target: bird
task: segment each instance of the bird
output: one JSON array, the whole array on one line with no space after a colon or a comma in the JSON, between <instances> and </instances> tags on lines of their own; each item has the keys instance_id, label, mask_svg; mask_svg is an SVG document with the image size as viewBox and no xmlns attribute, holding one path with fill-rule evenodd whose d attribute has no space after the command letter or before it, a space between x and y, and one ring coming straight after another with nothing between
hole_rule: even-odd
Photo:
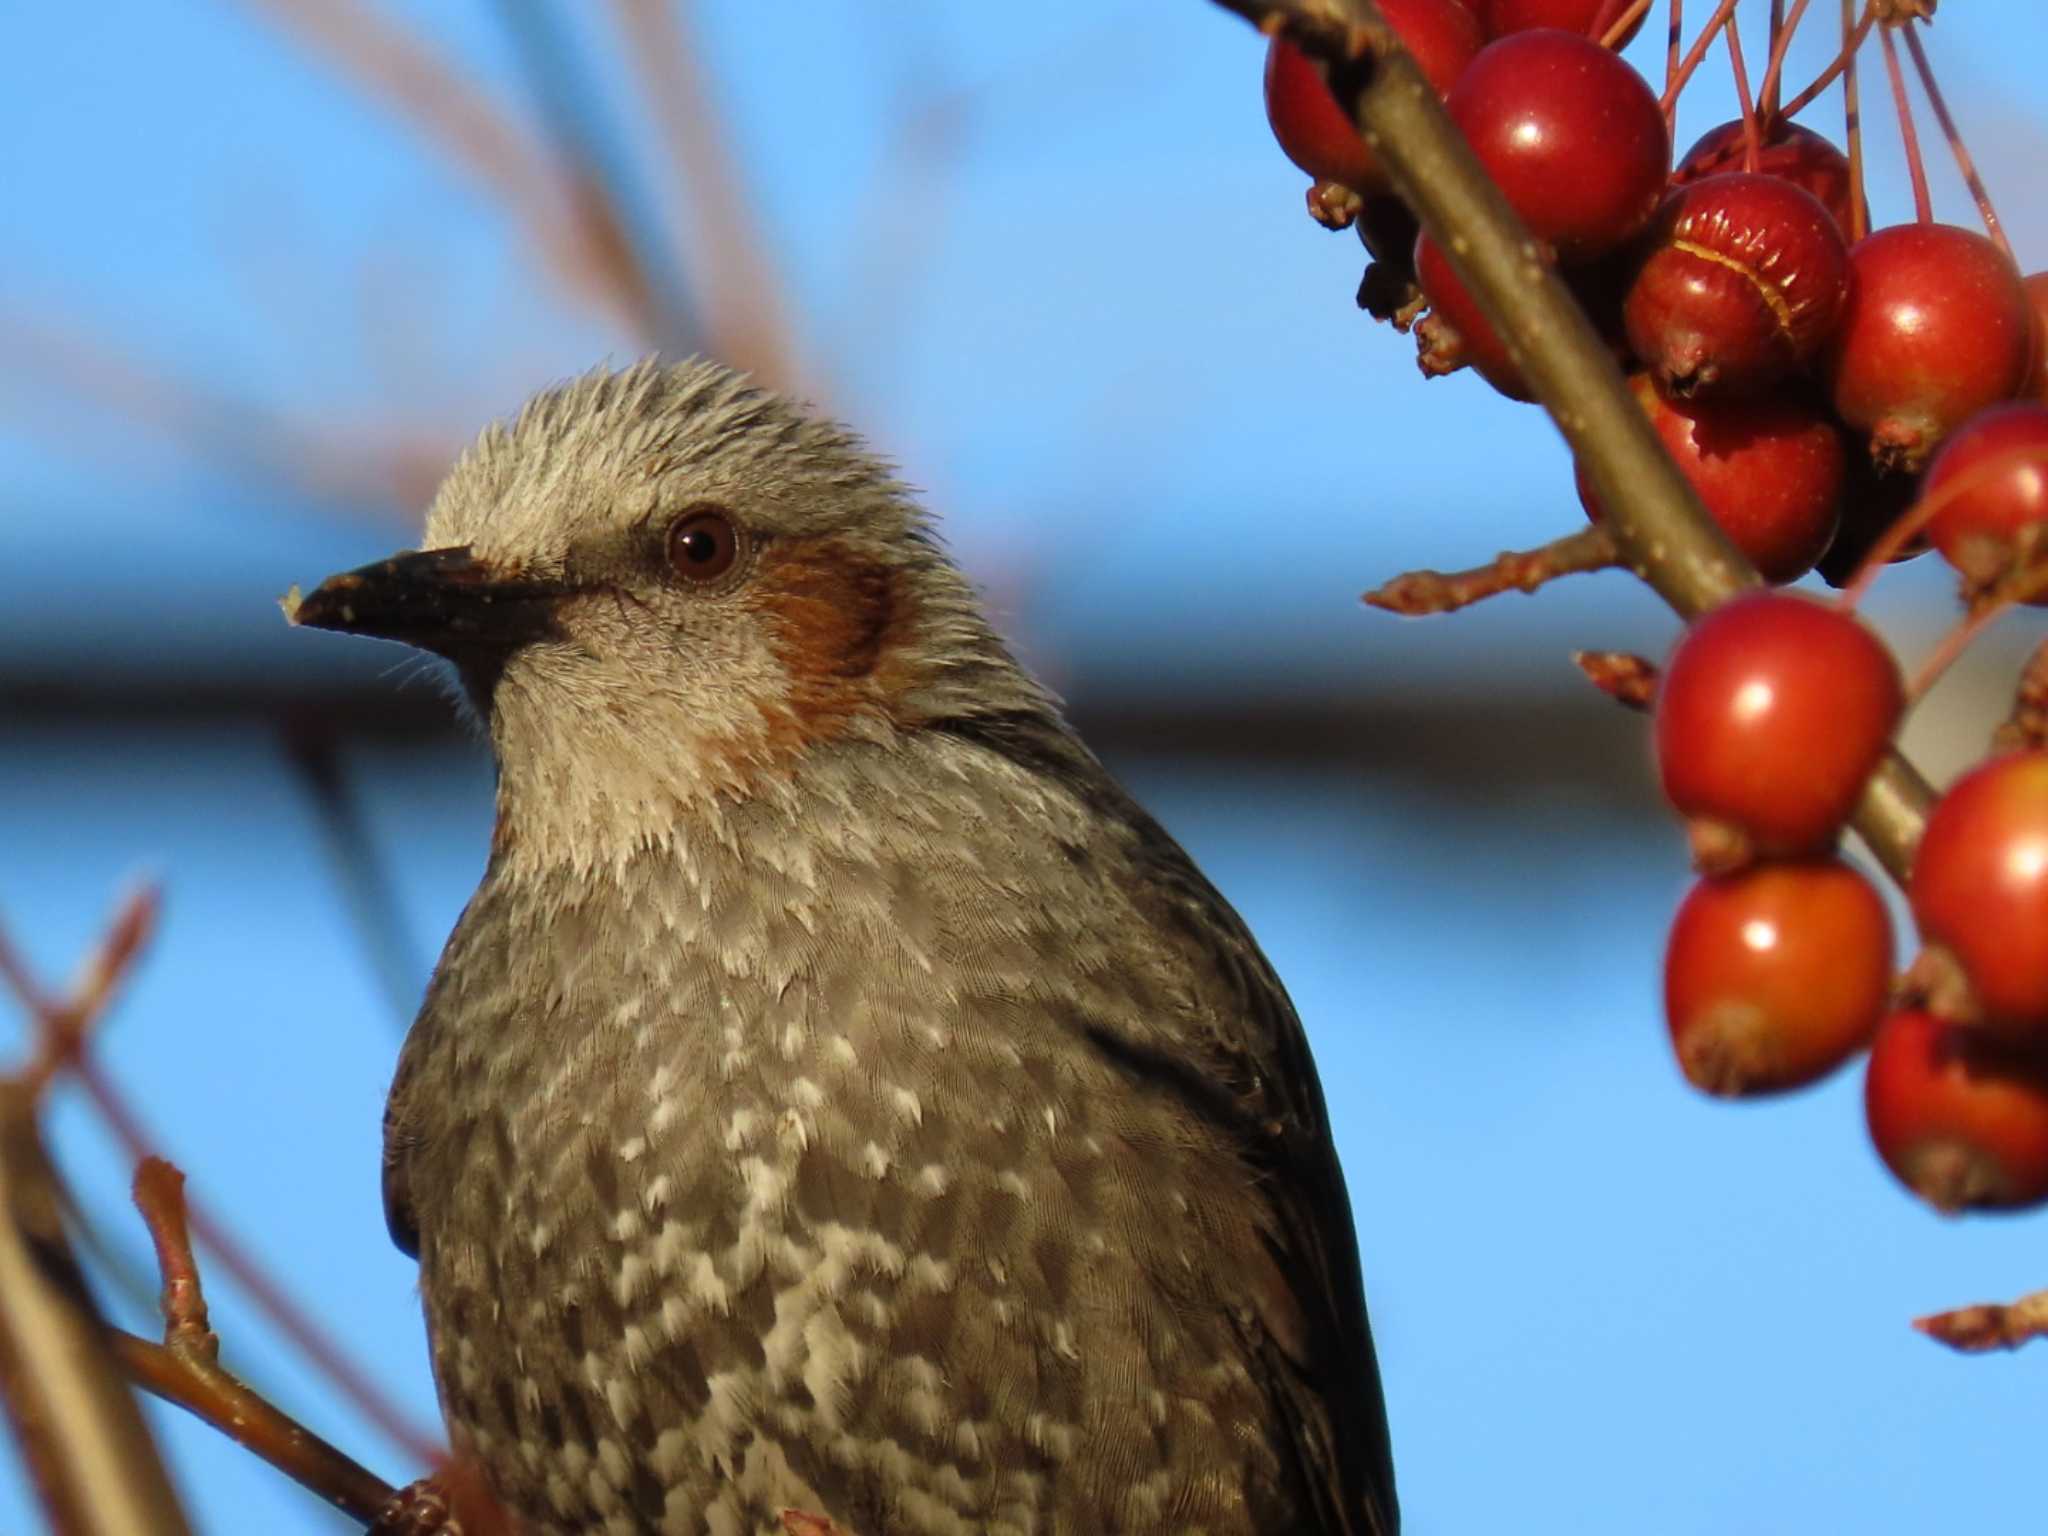
<instances>
[{"instance_id":1,"label":"bird","mask_svg":"<svg viewBox=\"0 0 2048 1536\"><path fill-rule=\"evenodd\" d=\"M421 545L287 598L296 624L405 643L441 657L496 757L495 819L484 875L449 937L400 1054L384 1120L383 1199L393 1240L416 1260L431 1363L452 1446L524 1532L753 1536L826 1529L877 1536L1391 1536L1399 1526L1390 1441L1352 1217L1322 1090L1296 1010L1243 922L1168 833L1119 786L1005 645L914 494L856 434L714 361L607 366L540 393L460 456L428 508Z\"/></svg>"}]
</instances>

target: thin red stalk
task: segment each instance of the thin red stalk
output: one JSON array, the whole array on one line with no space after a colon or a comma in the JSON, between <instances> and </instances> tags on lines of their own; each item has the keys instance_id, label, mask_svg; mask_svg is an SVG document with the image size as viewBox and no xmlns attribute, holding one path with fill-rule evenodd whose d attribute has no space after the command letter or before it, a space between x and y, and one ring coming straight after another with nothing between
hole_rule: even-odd
<instances>
[{"instance_id":1,"label":"thin red stalk","mask_svg":"<svg viewBox=\"0 0 2048 1536\"><path fill-rule=\"evenodd\" d=\"M2034 446L2008 450L1976 465L1940 488L1937 492L1919 499L1872 544L1853 576L1836 599L1844 609L1854 610L1879 572L1943 510L1953 502L2019 467L2048 464L2048 452Z\"/></svg>"},{"instance_id":2,"label":"thin red stalk","mask_svg":"<svg viewBox=\"0 0 2048 1536\"><path fill-rule=\"evenodd\" d=\"M1986 188L1955 124L1937 83L1917 28L1909 21L1904 28L1905 40L1931 107L1948 141L1962 175L1976 201L1988 235L2010 259L2016 260Z\"/></svg>"},{"instance_id":3,"label":"thin red stalk","mask_svg":"<svg viewBox=\"0 0 2048 1536\"><path fill-rule=\"evenodd\" d=\"M1860 25L1852 26L1855 0L1840 0L1844 43L1837 62L1842 73L1845 117L1845 136L1850 172L1850 228L1846 235L1852 245L1867 234L1867 202L1865 188L1863 147L1860 119L1860 97L1856 61L1863 35L1875 14L1874 5L1867 9Z\"/></svg>"},{"instance_id":4,"label":"thin red stalk","mask_svg":"<svg viewBox=\"0 0 2048 1536\"><path fill-rule=\"evenodd\" d=\"M1735 8L1736 0L1721 0L1715 10L1669 81L1661 104L1668 121L1674 117L1679 96L1705 56L1719 30L1726 25Z\"/></svg>"},{"instance_id":5,"label":"thin red stalk","mask_svg":"<svg viewBox=\"0 0 2048 1536\"><path fill-rule=\"evenodd\" d=\"M2016 604L2029 600L2048 588L2048 564L2023 571L2001 582L1957 624L1948 633L1924 662L1910 685L1907 696L1909 705L1918 703L1946 671L1995 620Z\"/></svg>"},{"instance_id":6,"label":"thin red stalk","mask_svg":"<svg viewBox=\"0 0 2048 1536\"><path fill-rule=\"evenodd\" d=\"M1761 133L1757 110L1752 97L1736 19L1731 13L1724 29L1726 35L1732 79L1737 93L1744 133L1744 171L1754 173L1760 169Z\"/></svg>"},{"instance_id":7,"label":"thin red stalk","mask_svg":"<svg viewBox=\"0 0 2048 1536\"><path fill-rule=\"evenodd\" d=\"M1791 40L1796 33L1811 0L1794 0L1792 7L1774 33L1766 68L1759 90L1759 109L1767 124L1789 114L1781 113L1778 102L1782 81L1782 70Z\"/></svg>"},{"instance_id":8,"label":"thin red stalk","mask_svg":"<svg viewBox=\"0 0 2048 1536\"><path fill-rule=\"evenodd\" d=\"M1671 93L1676 81L1681 52L1682 24L1682 0L1669 0L1665 91Z\"/></svg>"},{"instance_id":9,"label":"thin red stalk","mask_svg":"<svg viewBox=\"0 0 2048 1536\"><path fill-rule=\"evenodd\" d=\"M1854 58L1875 18L1875 11L1867 8L1852 28L1849 21L1853 0L1844 0L1844 46L1831 63L1777 115L1788 120L1794 117L1830 86L1839 75L1849 74L1852 91Z\"/></svg>"},{"instance_id":10,"label":"thin red stalk","mask_svg":"<svg viewBox=\"0 0 2048 1536\"><path fill-rule=\"evenodd\" d=\"M1890 27L1880 28L1880 41L1899 122L1901 138L1913 189L1917 222L1930 225L1933 221L1931 197L1905 81Z\"/></svg>"},{"instance_id":11,"label":"thin red stalk","mask_svg":"<svg viewBox=\"0 0 2048 1536\"><path fill-rule=\"evenodd\" d=\"M1634 0L1599 34L1600 46L1611 50L1618 48L1627 33L1649 9L1652 0Z\"/></svg>"}]
</instances>

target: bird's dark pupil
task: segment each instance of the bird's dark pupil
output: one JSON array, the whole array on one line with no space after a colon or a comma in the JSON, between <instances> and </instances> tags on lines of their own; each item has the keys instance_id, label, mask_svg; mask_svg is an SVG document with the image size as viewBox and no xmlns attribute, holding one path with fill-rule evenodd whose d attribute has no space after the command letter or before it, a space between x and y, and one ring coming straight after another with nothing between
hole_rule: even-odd
<instances>
[{"instance_id":1,"label":"bird's dark pupil","mask_svg":"<svg viewBox=\"0 0 2048 1536\"><path fill-rule=\"evenodd\" d=\"M702 563L716 557L717 541L713 535L701 529L691 531L685 535L686 544L685 557L693 563Z\"/></svg>"}]
</instances>

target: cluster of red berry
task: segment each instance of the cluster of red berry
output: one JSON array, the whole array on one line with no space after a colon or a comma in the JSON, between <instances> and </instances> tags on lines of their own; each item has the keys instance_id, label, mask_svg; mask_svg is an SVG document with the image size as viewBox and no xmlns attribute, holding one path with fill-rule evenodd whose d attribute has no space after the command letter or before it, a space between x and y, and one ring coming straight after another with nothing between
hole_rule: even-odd
<instances>
[{"instance_id":1,"label":"cluster of red berry","mask_svg":"<svg viewBox=\"0 0 2048 1536\"><path fill-rule=\"evenodd\" d=\"M1875 1146L1900 1179L1942 1210L2048 1202L2048 737L2024 729L1939 799L1914 860L1907 894L1925 949L1898 984L1886 902L1834 850L1920 683L1908 691L1891 650L1856 616L1855 601L1879 567L1933 546L1957 569L1971 616L1942 662L1996 609L2048 595L2048 272L2023 279L1982 196L1990 236L1932 220L1893 33L1903 37L1974 189L1976 182L1913 31L1933 7L1908 0L1868 5L1832 69L1788 106L1777 99L1787 34L1775 7L1770 65L1752 101L1728 3L1659 95L1613 50L1642 22L1647 0L1378 0L1470 145L1611 346L1663 444L1723 530L1771 584L1814 570L1849 590L1837 600L1764 589L1731 600L1691 625L1654 691L1656 758L1666 796L1688 823L1701 879L1677 912L1665 965L1666 1013L1678 1060L1691 1082L1714 1094L1770 1093L1814 1082L1869 1046L1868 1119ZM1360 302L1415 336L1425 374L1469 365L1507 397L1531 399L1518 365L1432 237L1420 231L1310 59L1277 37L1266 62L1268 120L1287 155L1318 180L1309 207L1325 225L1355 224L1374 259ZM1871 232L1857 154L1790 119L1844 71L1873 30L1884 48L1913 172L1918 218ZM1671 165L1670 124L1679 92L1716 31L1725 30L1743 111ZM1603 514L1582 474L1579 495L1595 524ZM2048 693L2048 643L2030 685Z\"/></svg>"}]
</instances>

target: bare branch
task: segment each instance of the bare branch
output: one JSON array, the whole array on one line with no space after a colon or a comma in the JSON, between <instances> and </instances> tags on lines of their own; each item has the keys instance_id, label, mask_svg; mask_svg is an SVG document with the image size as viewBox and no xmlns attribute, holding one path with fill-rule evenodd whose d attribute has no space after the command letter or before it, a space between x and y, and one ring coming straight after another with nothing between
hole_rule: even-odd
<instances>
[{"instance_id":1,"label":"bare branch","mask_svg":"<svg viewBox=\"0 0 2048 1536\"><path fill-rule=\"evenodd\" d=\"M0 1081L0 1393L53 1528L70 1536L187 1536L189 1528L156 1447L108 1349L106 1333L64 1234L57 1178L43 1151L35 1123L36 1089L21 1081Z\"/></svg>"},{"instance_id":2,"label":"bare branch","mask_svg":"<svg viewBox=\"0 0 2048 1536\"><path fill-rule=\"evenodd\" d=\"M789 389L797 383L794 338L775 265L737 171L729 139L717 115L691 27L690 0L613 0L613 6L640 74L642 94L658 125L675 182L691 215L687 233L696 251L692 266L708 299L704 321L710 351L775 388Z\"/></svg>"},{"instance_id":3,"label":"bare branch","mask_svg":"<svg viewBox=\"0 0 2048 1536\"><path fill-rule=\"evenodd\" d=\"M393 1488L249 1389L218 1364L218 1340L210 1328L197 1262L192 1250L181 1172L160 1158L142 1161L134 1179L133 1196L155 1243L161 1272L165 1338L160 1345L117 1331L112 1338L122 1366L137 1385L191 1413L344 1512L368 1524L377 1519L396 1494Z\"/></svg>"},{"instance_id":4,"label":"bare branch","mask_svg":"<svg viewBox=\"0 0 2048 1536\"><path fill-rule=\"evenodd\" d=\"M1632 710L1647 711L1653 707L1659 672L1655 665L1642 656L1627 652L1581 650L1572 653L1572 659L1589 681L1617 702Z\"/></svg>"},{"instance_id":5,"label":"bare branch","mask_svg":"<svg viewBox=\"0 0 2048 1536\"><path fill-rule=\"evenodd\" d=\"M2000 1349L2014 1349L2036 1338L2048 1336L2048 1289L2027 1295L2010 1304L1979 1304L1915 1319L1913 1327L1960 1352L1977 1353Z\"/></svg>"},{"instance_id":6,"label":"bare branch","mask_svg":"<svg viewBox=\"0 0 2048 1536\"><path fill-rule=\"evenodd\" d=\"M1408 572L1365 594L1364 601L1383 610L1410 616L1449 612L1508 591L1528 593L1565 575L1613 568L1619 558L1613 541L1602 527L1592 525L1531 550L1503 552L1484 565L1450 574L1427 569Z\"/></svg>"}]
</instances>

